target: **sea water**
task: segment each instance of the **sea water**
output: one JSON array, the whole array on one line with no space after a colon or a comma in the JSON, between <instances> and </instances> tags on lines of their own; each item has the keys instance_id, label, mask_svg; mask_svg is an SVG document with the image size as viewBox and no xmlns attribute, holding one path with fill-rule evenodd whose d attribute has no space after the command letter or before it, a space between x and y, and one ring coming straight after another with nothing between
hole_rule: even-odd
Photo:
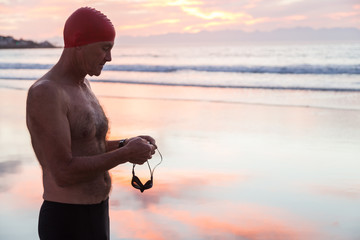
<instances>
[{"instance_id":1,"label":"sea water","mask_svg":"<svg viewBox=\"0 0 360 240\"><path fill-rule=\"evenodd\" d=\"M359 77L360 71L360 43L322 43L260 44L247 44L228 46L149 46L145 47L137 46L115 46L112 52L112 61L107 63L101 76L91 80L118 83L128 83L211 87L236 88L291 89L341 91L360 91ZM32 80L38 78L55 64L61 53L62 49L10 49L0 51L0 79Z\"/></svg>"},{"instance_id":2,"label":"sea water","mask_svg":"<svg viewBox=\"0 0 360 240\"><path fill-rule=\"evenodd\" d=\"M88 77L94 82L141 84L146 85L189 86L212 88L244 89L282 90L282 94L293 93L295 89L311 95L305 99L311 99L316 91L317 95L332 96L336 93L345 92L345 97L324 105L316 96L314 102L304 102L300 100L292 104L316 106L358 108L349 99L352 93L360 92L360 43L356 42L349 43L252 43L240 43L236 45L214 45L210 46L202 45L172 46L115 46L112 52L112 61L106 64L100 77ZM38 79L56 63L61 54L62 49L11 49L0 51L0 87L28 87L30 80ZM257 103L266 103L282 104L281 100L276 100L276 93L269 91L264 91L271 98L257 99ZM244 96L233 94L228 99L212 99L208 96L205 100L251 102L255 99L244 99Z\"/></svg>"}]
</instances>

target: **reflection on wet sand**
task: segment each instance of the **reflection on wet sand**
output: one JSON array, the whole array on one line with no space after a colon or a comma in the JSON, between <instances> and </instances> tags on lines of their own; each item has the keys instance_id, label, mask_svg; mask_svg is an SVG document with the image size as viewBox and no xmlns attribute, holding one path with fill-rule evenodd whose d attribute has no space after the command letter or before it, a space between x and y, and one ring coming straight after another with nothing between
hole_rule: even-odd
<instances>
[{"instance_id":1,"label":"reflection on wet sand","mask_svg":"<svg viewBox=\"0 0 360 240\"><path fill-rule=\"evenodd\" d=\"M109 117L111 128L108 139L116 139L143 134L155 136L165 160L156 170L154 176L154 186L142 194L131 186L131 164L121 165L112 170L113 187L110 198L111 230L113 240L126 239L165 239L184 240L191 239L202 240L206 239L297 240L350 240L359 238L359 160L359 111L314 108L210 102L201 99L212 98L213 93L222 99L230 92L225 89L209 91L197 88L170 88L155 86L149 87L128 85L127 86L98 85L98 91L109 91L108 95L118 95L126 98L103 97L100 101ZM25 123L25 110L26 92L12 89L0 89L0 190L0 239L37 239L37 218L42 199L41 169L34 155ZM136 173L144 183L150 177L147 166L138 166ZM232 94L248 94L254 100L263 95L259 91L231 90ZM170 100L178 97L191 99L197 96L200 101ZM150 161L153 167L160 160L156 157Z\"/></svg>"},{"instance_id":2,"label":"reflection on wet sand","mask_svg":"<svg viewBox=\"0 0 360 240\"><path fill-rule=\"evenodd\" d=\"M9 196L11 200L9 203L11 205L16 206L16 208L33 208L37 209L40 205L42 201L42 185L41 178L42 174L39 166L35 164L33 165L23 165L22 170L17 173L20 173L12 176L9 176L8 181L11 182L11 185L5 194Z\"/></svg>"},{"instance_id":3,"label":"reflection on wet sand","mask_svg":"<svg viewBox=\"0 0 360 240\"><path fill-rule=\"evenodd\" d=\"M287 239L307 239L307 237L315 235L315 230L307 223L281 209L277 209L250 203L237 203L219 198L218 200L214 196L209 198L206 196L214 194L221 188L225 188L234 182L238 186L247 181L249 177L230 174L211 172L204 172L200 175L191 170L165 173L166 169L161 170L161 174L155 175L155 183L153 188L141 193L132 188L130 184L131 177L130 172L117 168L112 171L113 187L111 195L111 229L117 238L142 239L214 239L272 239L276 240ZM24 166L3 200L7 201L9 205L18 209L38 209L41 203L42 186L41 181L41 168L35 164Z\"/></svg>"},{"instance_id":4,"label":"reflection on wet sand","mask_svg":"<svg viewBox=\"0 0 360 240\"><path fill-rule=\"evenodd\" d=\"M235 183L239 185L247 178L231 175L212 173L204 173L200 176L192 177L191 170L187 175L183 172L163 174L156 185L151 189L141 194L130 188L130 178L124 176L125 172L120 171L113 174L114 188L112 195L112 209L111 213L112 229L116 233L118 238L145 239L152 239L156 240L165 239L260 239L276 240L311 239L307 237L314 237L316 232L314 226L283 210L250 203L237 203L226 200L206 197L213 188L217 189Z\"/></svg>"},{"instance_id":5,"label":"reflection on wet sand","mask_svg":"<svg viewBox=\"0 0 360 240\"><path fill-rule=\"evenodd\" d=\"M351 200L358 201L360 198L360 184L348 183L343 183L345 184L326 185L324 185L314 184L308 187L308 189L316 194L325 195L331 196L339 198L343 198Z\"/></svg>"},{"instance_id":6,"label":"reflection on wet sand","mask_svg":"<svg viewBox=\"0 0 360 240\"><path fill-rule=\"evenodd\" d=\"M10 184L8 180L8 176L7 175L15 174L19 172L20 164L21 166L21 161L17 160L9 160L1 161L0 159L0 192L6 191L10 188ZM5 159L9 159L11 157L5 157Z\"/></svg>"},{"instance_id":7,"label":"reflection on wet sand","mask_svg":"<svg viewBox=\"0 0 360 240\"><path fill-rule=\"evenodd\" d=\"M195 201L201 200L201 193L205 187L221 187L224 183L237 181L237 184L246 178L235 175L222 173L202 173L200 177L198 173L190 170L186 172L182 171L173 172L175 171L161 170L161 175L154 175L154 185L151 189L147 190L143 193L141 193L131 187L130 183L131 179L130 172L127 172L116 170L111 171L113 183L112 200L112 205L122 205L122 197L126 194L128 199L130 194L133 199L132 204L133 206L139 204L140 208L146 208L151 205L156 204L162 204L163 199L188 199L192 199Z\"/></svg>"}]
</instances>

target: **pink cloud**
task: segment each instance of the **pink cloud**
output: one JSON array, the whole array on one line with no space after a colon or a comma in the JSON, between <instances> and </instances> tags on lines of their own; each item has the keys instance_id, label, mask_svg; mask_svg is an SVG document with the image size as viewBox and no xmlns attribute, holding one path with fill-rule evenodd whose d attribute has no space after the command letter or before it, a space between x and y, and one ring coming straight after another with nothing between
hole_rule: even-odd
<instances>
[{"instance_id":1,"label":"pink cloud","mask_svg":"<svg viewBox=\"0 0 360 240\"><path fill-rule=\"evenodd\" d=\"M330 18L336 20L340 20L346 18L348 18L360 15L360 12L335 12L337 13L332 13L327 16Z\"/></svg>"},{"instance_id":2,"label":"pink cloud","mask_svg":"<svg viewBox=\"0 0 360 240\"><path fill-rule=\"evenodd\" d=\"M306 17L308 16L300 15L291 15L293 16L288 16L284 18L285 20L296 21L300 21L308 18Z\"/></svg>"},{"instance_id":3,"label":"pink cloud","mask_svg":"<svg viewBox=\"0 0 360 240\"><path fill-rule=\"evenodd\" d=\"M298 1L289 1L294 4L280 5L281 1L272 2L260 0L237 1L233 0L226 1L214 0L205 1L201 0L183 0L171 1L167 0L135 1L116 1L112 0L96 1L84 1L58 0L50 1L30 0L28 1L9 1L5 4L0 4L0 28L5 35L12 35L19 38L51 38L55 36L61 36L64 23L67 18L76 8L87 5L94 7L105 13L113 22L119 35L130 35L137 36L142 35L163 34L171 32L176 32L180 33L207 30L211 31L218 30L238 29L251 31L258 30L272 30L279 27L297 27L300 20L308 20L300 23L312 27L330 27L334 26L359 27L355 19L358 15L356 10L359 9L359 4L351 4L339 1L330 7L321 9L314 14L312 9L319 7L320 3L308 0ZM283 16L293 16L287 19ZM324 16L328 16L325 21ZM35 28L32 26L40 26Z\"/></svg>"}]
</instances>

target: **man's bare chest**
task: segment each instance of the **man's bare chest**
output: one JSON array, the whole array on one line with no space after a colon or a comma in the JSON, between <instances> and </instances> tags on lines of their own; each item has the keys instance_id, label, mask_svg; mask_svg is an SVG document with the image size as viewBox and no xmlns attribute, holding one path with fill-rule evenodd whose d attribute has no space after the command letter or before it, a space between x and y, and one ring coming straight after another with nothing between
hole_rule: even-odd
<instances>
[{"instance_id":1,"label":"man's bare chest","mask_svg":"<svg viewBox=\"0 0 360 240\"><path fill-rule=\"evenodd\" d=\"M105 115L103 110L94 94L88 89L82 91L74 92L71 96L68 109L68 119L70 126L71 132L71 136L73 140L88 140L95 139L99 141L105 139L108 129L108 121Z\"/></svg>"}]
</instances>

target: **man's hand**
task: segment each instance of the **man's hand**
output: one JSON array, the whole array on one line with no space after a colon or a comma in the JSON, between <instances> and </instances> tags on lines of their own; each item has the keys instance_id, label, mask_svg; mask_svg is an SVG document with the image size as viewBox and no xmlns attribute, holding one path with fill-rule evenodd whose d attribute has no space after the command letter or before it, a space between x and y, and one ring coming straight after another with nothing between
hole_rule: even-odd
<instances>
[{"instance_id":1,"label":"man's hand","mask_svg":"<svg viewBox=\"0 0 360 240\"><path fill-rule=\"evenodd\" d=\"M151 137L146 135L143 135L139 136L139 137L144 139L154 146L155 146L155 149L157 149L156 141ZM155 153L154 151L153 155Z\"/></svg>"},{"instance_id":2,"label":"man's hand","mask_svg":"<svg viewBox=\"0 0 360 240\"><path fill-rule=\"evenodd\" d=\"M131 138L127 140L125 145L124 148L127 148L130 154L129 161L130 163L137 164L142 164L147 161L147 160L152 158L152 156L155 152L156 146L155 141L152 137L148 136L141 136L137 137Z\"/></svg>"}]
</instances>

